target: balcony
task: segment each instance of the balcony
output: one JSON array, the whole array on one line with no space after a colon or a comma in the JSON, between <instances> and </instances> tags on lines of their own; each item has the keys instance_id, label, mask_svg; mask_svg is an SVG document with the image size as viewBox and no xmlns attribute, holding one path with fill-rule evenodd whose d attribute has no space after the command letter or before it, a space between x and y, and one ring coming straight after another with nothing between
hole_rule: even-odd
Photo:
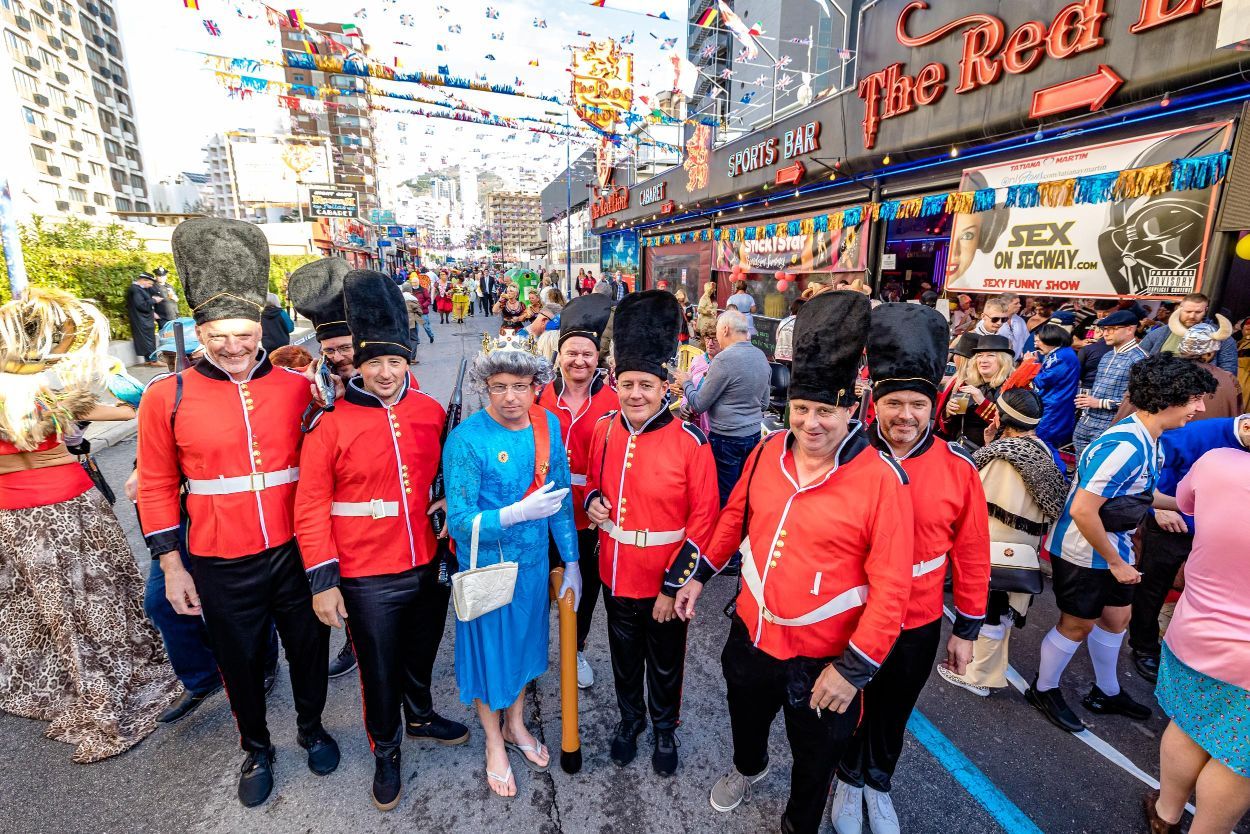
<instances>
[{"instance_id":1,"label":"balcony","mask_svg":"<svg viewBox=\"0 0 1250 834\"><path fill-rule=\"evenodd\" d=\"M108 26L113 27L114 25L114 20L112 16L107 13L101 13L100 18L103 23Z\"/></svg>"},{"instance_id":2,"label":"balcony","mask_svg":"<svg viewBox=\"0 0 1250 834\"><path fill-rule=\"evenodd\" d=\"M107 130L110 135L116 138L121 138L122 134L122 131L119 125L113 124L108 126Z\"/></svg>"},{"instance_id":3,"label":"balcony","mask_svg":"<svg viewBox=\"0 0 1250 834\"><path fill-rule=\"evenodd\" d=\"M113 72L111 74L111 78L116 85L125 86L125 82L123 77L120 73Z\"/></svg>"},{"instance_id":4,"label":"balcony","mask_svg":"<svg viewBox=\"0 0 1250 834\"><path fill-rule=\"evenodd\" d=\"M132 133L127 131L123 131L123 137L125 141L133 145L137 144L137 140L136 136Z\"/></svg>"},{"instance_id":5,"label":"balcony","mask_svg":"<svg viewBox=\"0 0 1250 834\"><path fill-rule=\"evenodd\" d=\"M105 49L110 55L115 57L119 55L119 50L117 46L110 42L105 45Z\"/></svg>"},{"instance_id":6,"label":"balcony","mask_svg":"<svg viewBox=\"0 0 1250 834\"><path fill-rule=\"evenodd\" d=\"M88 13L94 16L99 16L101 12L99 6L93 3L88 3L86 6Z\"/></svg>"},{"instance_id":7,"label":"balcony","mask_svg":"<svg viewBox=\"0 0 1250 834\"><path fill-rule=\"evenodd\" d=\"M100 35L94 33L90 35L90 39L93 44L98 47L103 47L106 42L104 38Z\"/></svg>"}]
</instances>

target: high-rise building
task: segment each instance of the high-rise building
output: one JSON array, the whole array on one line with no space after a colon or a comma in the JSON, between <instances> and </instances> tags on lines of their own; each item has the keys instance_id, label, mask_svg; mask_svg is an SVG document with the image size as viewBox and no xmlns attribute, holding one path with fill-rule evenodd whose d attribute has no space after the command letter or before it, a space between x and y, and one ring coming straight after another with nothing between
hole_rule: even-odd
<instances>
[{"instance_id":1,"label":"high-rise building","mask_svg":"<svg viewBox=\"0 0 1250 834\"><path fill-rule=\"evenodd\" d=\"M0 143L5 149L2 169L9 180L18 216L40 215L109 220L111 212L147 212L151 210L116 11L106 0L81 0L76 4L61 0L0 0L0 29L5 44L0 59L0 109L8 137Z\"/></svg>"},{"instance_id":2,"label":"high-rise building","mask_svg":"<svg viewBox=\"0 0 1250 834\"><path fill-rule=\"evenodd\" d=\"M371 112L367 80L359 76L288 67L285 71L285 82L319 89L324 86L355 91L356 95L340 95L329 100L334 106L290 110L291 133L296 136L326 137L330 139L335 186L356 191L359 196L360 217L368 219L368 211L379 208L374 130L375 126ZM332 54L324 40L334 41L345 52L365 53L366 47L361 37L344 35L343 25L336 23L305 23L305 28L321 33L324 42L311 46L321 54ZM282 49L305 52L310 39L305 32L282 25L280 29Z\"/></svg>"},{"instance_id":3,"label":"high-rise building","mask_svg":"<svg viewBox=\"0 0 1250 834\"><path fill-rule=\"evenodd\" d=\"M540 242L541 214L541 198L539 194L507 191L491 192L486 198L486 226L491 235L500 245L503 256L521 260L530 249Z\"/></svg>"}]
</instances>

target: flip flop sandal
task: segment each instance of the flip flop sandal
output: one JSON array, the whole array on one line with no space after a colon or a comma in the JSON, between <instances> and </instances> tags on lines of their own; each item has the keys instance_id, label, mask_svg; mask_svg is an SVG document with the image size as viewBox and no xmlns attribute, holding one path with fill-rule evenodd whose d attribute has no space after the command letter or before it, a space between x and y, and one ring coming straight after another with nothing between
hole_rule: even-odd
<instances>
[{"instance_id":1,"label":"flip flop sandal","mask_svg":"<svg viewBox=\"0 0 1250 834\"><path fill-rule=\"evenodd\" d=\"M547 772L550 766L550 755L545 746L541 742L536 747L528 745L523 745L505 740L505 748L520 753L523 757L524 761L531 771L541 773ZM540 765L530 757L530 753L537 755L541 752L547 752L548 762L546 765Z\"/></svg>"},{"instance_id":2,"label":"flip flop sandal","mask_svg":"<svg viewBox=\"0 0 1250 834\"><path fill-rule=\"evenodd\" d=\"M509 779L513 778L513 771L510 765L503 776L488 771L487 769L486 774L488 778L488 787L491 780L499 783L505 787L508 783ZM507 800L515 798L516 794L510 796L499 793L492 788L492 794L498 798Z\"/></svg>"}]
</instances>

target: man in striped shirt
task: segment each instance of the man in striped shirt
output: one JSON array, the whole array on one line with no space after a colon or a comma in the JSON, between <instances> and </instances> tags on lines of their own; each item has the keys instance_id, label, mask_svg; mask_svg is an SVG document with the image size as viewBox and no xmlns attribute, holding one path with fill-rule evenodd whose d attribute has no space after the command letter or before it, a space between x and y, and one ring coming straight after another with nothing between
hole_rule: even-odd
<instances>
[{"instance_id":1,"label":"man in striped shirt","mask_svg":"<svg viewBox=\"0 0 1250 834\"><path fill-rule=\"evenodd\" d=\"M1062 512L1043 544L1053 567L1053 585L1061 620L1042 641L1039 672L1025 698L1062 729L1078 733L1084 726L1063 699L1059 686L1060 676L1086 637L1097 683L1081 703L1087 709L1098 714L1122 714L1139 721L1147 719L1152 712L1121 691L1117 675L1118 656L1129 621L1134 587L1142 578L1134 563L1132 534L1150 507L1175 510L1175 499L1155 492L1163 461L1159 438L1163 431L1184 425L1203 409L1203 396L1214 391L1215 381L1206 369L1172 356L1156 356L1135 363L1129 373L1128 394L1140 410L1094 438L1079 458L1076 477Z\"/></svg>"},{"instance_id":2,"label":"man in striped shirt","mask_svg":"<svg viewBox=\"0 0 1250 834\"><path fill-rule=\"evenodd\" d=\"M1104 340L1111 348L1100 361L1096 378L1089 394L1079 394L1075 399L1076 408L1085 409L1074 431L1074 444L1079 455L1097 437L1111 426L1128 387L1130 368L1148 355L1139 345L1136 335L1139 318L1132 310L1118 310L1095 323L1103 333Z\"/></svg>"}]
</instances>

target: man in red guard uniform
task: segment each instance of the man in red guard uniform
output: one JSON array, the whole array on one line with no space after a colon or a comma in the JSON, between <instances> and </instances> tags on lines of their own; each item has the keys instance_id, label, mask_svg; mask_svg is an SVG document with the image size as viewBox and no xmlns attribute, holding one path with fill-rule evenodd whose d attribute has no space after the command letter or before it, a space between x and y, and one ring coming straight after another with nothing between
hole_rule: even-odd
<instances>
[{"instance_id":1,"label":"man in red guard uniform","mask_svg":"<svg viewBox=\"0 0 1250 834\"><path fill-rule=\"evenodd\" d=\"M326 257L300 267L291 274L288 283L288 294L298 314L312 321L323 360L344 383L357 373L353 358L354 345L346 316L343 295L344 278L352 268L345 259ZM329 661L329 677L336 678L350 673L357 665L350 626L345 626L345 640L339 652Z\"/></svg>"},{"instance_id":2,"label":"man in red guard uniform","mask_svg":"<svg viewBox=\"0 0 1250 834\"><path fill-rule=\"evenodd\" d=\"M886 659L900 631L911 581L913 530L911 501L902 467L870 446L863 426L851 419L856 377L868 331L870 306L864 294L837 290L811 298L796 316L790 399L790 431L772 435L753 451L716 525L712 542L692 577L677 594L677 615L689 620L705 581L742 547L742 589L722 657L734 747L733 768L712 787L709 803L721 813L735 809L769 770L768 737L775 714L782 710L793 759L789 799L780 825L783 832L818 832L836 768L860 718L863 690Z\"/></svg>"},{"instance_id":3,"label":"man in red guard uniform","mask_svg":"<svg viewBox=\"0 0 1250 834\"><path fill-rule=\"evenodd\" d=\"M246 753L238 786L239 801L249 807L262 803L272 790L274 750L267 725L263 680L271 625L275 622L286 650L297 716L299 744L307 750L309 768L321 776L335 771L339 760L339 747L321 726L327 683L328 628L317 620L294 533L293 513L301 440L300 419L311 398L308 381L301 374L271 365L261 346L260 318L267 291L269 256L266 238L256 226L233 220L207 218L186 221L176 228L172 241L175 262L196 321L196 333L206 356L189 370L157 380L147 389L139 413L139 513L147 543L165 573L167 596L178 614L203 616ZM185 482L193 576L184 568L178 552L180 485Z\"/></svg>"},{"instance_id":4,"label":"man in red guard uniform","mask_svg":"<svg viewBox=\"0 0 1250 834\"><path fill-rule=\"evenodd\" d=\"M589 519L599 526L600 569L607 588L604 595L614 679L620 716L611 744L610 758L622 768L635 758L637 737L645 727L644 674L654 739L653 768L658 775L670 776L679 764L674 733L678 725L688 623L674 615L674 598L678 588L688 580L710 538L718 508L715 462L704 434L697 427L674 418L667 399L668 363L678 352L678 332L683 323L681 307L671 292L655 290L628 295L615 310L613 346L620 409L598 421L590 446L586 503Z\"/></svg>"},{"instance_id":5,"label":"man in red guard uniform","mask_svg":"<svg viewBox=\"0 0 1250 834\"><path fill-rule=\"evenodd\" d=\"M444 408L418 389L408 370L413 351L402 292L386 274L353 270L344 279L344 297L359 375L350 379L335 411L323 413L306 437L300 460L301 477L296 496L296 529L313 596L313 607L323 624L342 628L344 616L351 622L361 678L366 729L376 761L372 800L382 810L394 809L400 798L401 707L409 735L444 744L461 744L469 739L466 726L435 714L430 691L432 668L445 625L450 590L437 582L436 541L430 522L430 488L438 468Z\"/></svg>"},{"instance_id":6,"label":"man in red guard uniform","mask_svg":"<svg viewBox=\"0 0 1250 834\"><path fill-rule=\"evenodd\" d=\"M599 571L598 532L588 519L584 506L591 434L598 419L617 407L616 391L609 385L607 371L600 368L600 340L611 314L612 302L602 295L584 295L571 300L561 312L556 377L540 394L538 403L557 417L570 464L572 499L584 593L577 611L577 680L579 688L586 689L594 684L593 672L583 653L601 587ZM554 566L561 558L553 543L550 551Z\"/></svg>"},{"instance_id":7,"label":"man in red guard uniform","mask_svg":"<svg viewBox=\"0 0 1250 834\"><path fill-rule=\"evenodd\" d=\"M864 718L842 757L831 814L837 834L861 834L864 805L873 834L900 834L899 822L890 797L891 780L902 749L907 721L933 667L941 636L944 579L948 562L952 569L956 619L944 664L959 675L971 660L973 647L986 611L990 570L987 507L978 471L964 448L935 437L932 422L950 339L948 324L935 309L918 304L886 303L872 310L867 355L877 419L868 429L870 443L905 469L914 497L914 546L911 569L911 590L901 633L887 660L864 690Z\"/></svg>"}]
</instances>

